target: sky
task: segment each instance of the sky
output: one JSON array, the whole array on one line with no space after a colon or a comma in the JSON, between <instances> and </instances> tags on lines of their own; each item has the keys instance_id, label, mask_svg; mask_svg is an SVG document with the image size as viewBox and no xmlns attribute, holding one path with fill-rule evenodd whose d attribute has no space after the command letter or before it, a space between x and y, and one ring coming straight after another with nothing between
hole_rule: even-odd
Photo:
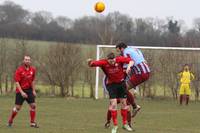
<instances>
[{"instance_id":1,"label":"sky","mask_svg":"<svg viewBox=\"0 0 200 133\"><path fill-rule=\"evenodd\" d=\"M195 18L200 18L200 10L199 6L200 4L200 0L100 0L101 1L105 3L106 7L105 11L101 14L105 15L111 12L118 11L122 13L126 14L133 18L145 18L150 17L164 19L168 17L173 17L174 19L183 20L185 21L185 23L188 27L192 27L194 17ZM47 11L51 12L54 16L66 16L72 19L80 18L81 17L85 15L94 15L98 14L94 11L94 7L95 3L99 1L99 0L10 0L22 6L23 8L32 12L41 11ZM6 0L0 0L0 4L1 4Z\"/></svg>"}]
</instances>

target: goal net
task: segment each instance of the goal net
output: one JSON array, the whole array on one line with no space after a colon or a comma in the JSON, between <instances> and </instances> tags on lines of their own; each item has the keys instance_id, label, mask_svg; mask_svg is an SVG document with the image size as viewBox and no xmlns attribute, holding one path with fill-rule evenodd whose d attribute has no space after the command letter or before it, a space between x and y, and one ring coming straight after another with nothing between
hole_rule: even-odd
<instances>
[{"instance_id":1,"label":"goal net","mask_svg":"<svg viewBox=\"0 0 200 133\"><path fill-rule=\"evenodd\" d=\"M131 47L135 47L141 49L149 65L151 70L151 74L150 79L146 82L140 85L139 88L138 94L142 97L162 97L177 98L178 94L179 84L179 80L177 75L182 69L185 64L189 65L191 69L191 71L195 76L195 80L193 81L191 86L192 90L192 97L196 99L197 97L198 99L199 91L198 86L200 85L199 81L200 77L200 48L195 48L173 47L155 47L135 46L128 46ZM101 72L97 66L96 70L95 91L95 97L96 99L105 97L105 93L103 87L103 77L104 75L102 71ZM115 46L113 45L97 45L96 48L97 48L96 53L96 59L98 60L102 58L105 58L108 53L108 52L112 52L116 53Z\"/></svg>"}]
</instances>

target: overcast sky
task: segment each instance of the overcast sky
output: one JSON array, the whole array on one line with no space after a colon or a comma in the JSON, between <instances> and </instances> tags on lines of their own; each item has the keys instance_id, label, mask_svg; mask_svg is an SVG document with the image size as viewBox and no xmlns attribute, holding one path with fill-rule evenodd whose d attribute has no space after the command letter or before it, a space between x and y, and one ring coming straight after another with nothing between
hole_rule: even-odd
<instances>
[{"instance_id":1,"label":"overcast sky","mask_svg":"<svg viewBox=\"0 0 200 133\"><path fill-rule=\"evenodd\" d=\"M190 27L192 26L192 22L194 18L200 17L200 0L100 0L105 3L106 7L105 12L102 13L106 15L110 12L118 11L122 13L128 14L130 16L134 18L143 17L141 18L150 17L155 17L163 19L167 17L172 17L176 19L181 19L185 21L187 26ZM78 18L83 16L86 15L94 15L96 14L94 10L94 4L99 0L11 0L13 1L17 4L21 5L23 8L33 12L39 11L43 10L51 12L54 16L60 16L58 15L66 16L72 19ZM0 0L0 3L2 3L6 0Z\"/></svg>"}]
</instances>

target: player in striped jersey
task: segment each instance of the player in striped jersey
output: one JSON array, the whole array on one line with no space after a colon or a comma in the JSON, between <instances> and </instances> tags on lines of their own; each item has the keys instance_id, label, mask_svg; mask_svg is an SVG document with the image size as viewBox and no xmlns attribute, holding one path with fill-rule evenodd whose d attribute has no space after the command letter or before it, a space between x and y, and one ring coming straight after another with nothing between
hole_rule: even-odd
<instances>
[{"instance_id":1,"label":"player in striped jersey","mask_svg":"<svg viewBox=\"0 0 200 133\"><path fill-rule=\"evenodd\" d=\"M128 73L126 77L126 83L127 89L130 89L135 88L140 84L149 79L150 74L150 70L148 64L147 66L147 62L144 58L143 54L140 50L136 48L128 47L127 46L125 43L122 42L116 45L116 50L122 55L125 57L129 57L130 58L134 61L134 65L129 69L127 69L127 65L125 63L124 68L125 70L126 68L126 72L127 73ZM137 113L141 108L138 104L134 109L133 107L133 115L136 115Z\"/></svg>"},{"instance_id":2,"label":"player in striped jersey","mask_svg":"<svg viewBox=\"0 0 200 133\"><path fill-rule=\"evenodd\" d=\"M127 76L127 86L129 89L134 88L138 85L149 79L150 74L150 70L148 64L147 66L147 61L145 60L143 55L141 51L140 50L136 48L128 47L127 46L125 43L122 42L116 45L116 49L119 53L120 51L124 57L130 57L134 62L134 66L129 69L127 69L127 73L130 73Z\"/></svg>"}]
</instances>

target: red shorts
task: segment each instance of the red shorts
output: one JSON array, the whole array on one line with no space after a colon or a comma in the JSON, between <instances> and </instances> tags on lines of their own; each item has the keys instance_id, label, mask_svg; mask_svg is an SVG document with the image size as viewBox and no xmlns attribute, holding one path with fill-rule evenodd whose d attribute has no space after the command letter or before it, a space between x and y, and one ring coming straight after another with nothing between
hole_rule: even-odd
<instances>
[{"instance_id":1,"label":"red shorts","mask_svg":"<svg viewBox=\"0 0 200 133\"><path fill-rule=\"evenodd\" d=\"M128 81L127 81L129 85L132 85L130 86L135 87L147 80L149 79L150 73L143 73L141 74L132 74Z\"/></svg>"}]
</instances>

